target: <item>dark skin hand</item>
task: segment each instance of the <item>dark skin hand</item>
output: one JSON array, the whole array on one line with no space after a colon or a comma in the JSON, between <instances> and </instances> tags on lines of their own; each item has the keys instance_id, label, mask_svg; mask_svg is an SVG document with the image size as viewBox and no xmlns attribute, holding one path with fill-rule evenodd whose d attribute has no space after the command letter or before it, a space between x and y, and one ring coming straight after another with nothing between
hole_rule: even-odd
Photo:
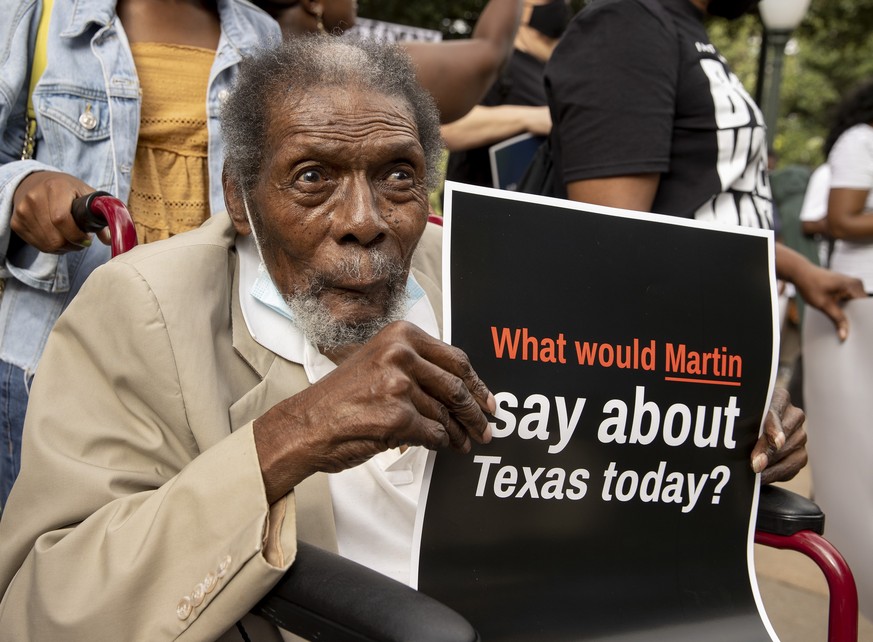
<instances>
[{"instance_id":1,"label":"dark skin hand","mask_svg":"<svg viewBox=\"0 0 873 642\"><path fill-rule=\"evenodd\" d=\"M486 444L492 437L485 412L497 410L494 397L476 374L463 351L433 338L414 325L401 321L389 325L368 342L344 357L336 370L306 390L277 404L254 422L254 434L268 501L273 503L314 472L337 472L354 466L387 449L409 445L418 445L433 449L449 447L461 453L469 452L473 441Z\"/></svg>"},{"instance_id":2,"label":"dark skin hand","mask_svg":"<svg viewBox=\"0 0 873 642\"><path fill-rule=\"evenodd\" d=\"M762 473L761 482L766 483L791 480L806 464L808 458L806 450L807 435L805 429L805 415L802 410L792 405L789 393L784 388L776 388L768 413L764 423L764 431L752 451L752 466L754 471Z\"/></svg>"},{"instance_id":3,"label":"dark skin hand","mask_svg":"<svg viewBox=\"0 0 873 642\"><path fill-rule=\"evenodd\" d=\"M91 235L79 229L71 214L72 203L75 198L91 193L95 189L73 176L61 172L41 171L30 174L21 181L13 196L13 208L10 224L12 230L21 240L43 252L60 254L80 250L90 245ZM96 236L107 245L110 241L108 228L104 228Z\"/></svg>"},{"instance_id":4,"label":"dark skin hand","mask_svg":"<svg viewBox=\"0 0 873 642\"><path fill-rule=\"evenodd\" d=\"M842 303L855 298L865 298L866 294L862 282L858 279L814 265L797 252L781 243L776 242L775 246L776 254L776 268L777 276L793 283L806 302L829 316L836 327L838 336L842 342L847 338L849 330L848 320L842 308Z\"/></svg>"}]
</instances>

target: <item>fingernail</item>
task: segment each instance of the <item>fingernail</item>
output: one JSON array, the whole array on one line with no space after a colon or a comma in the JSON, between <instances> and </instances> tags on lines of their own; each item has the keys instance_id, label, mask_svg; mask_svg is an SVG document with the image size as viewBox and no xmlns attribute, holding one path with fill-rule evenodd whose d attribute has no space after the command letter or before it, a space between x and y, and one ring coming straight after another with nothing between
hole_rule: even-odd
<instances>
[{"instance_id":1,"label":"fingernail","mask_svg":"<svg viewBox=\"0 0 873 642\"><path fill-rule=\"evenodd\" d=\"M490 443L492 436L492 431L490 423L483 432L482 437L483 443Z\"/></svg>"},{"instance_id":2,"label":"fingernail","mask_svg":"<svg viewBox=\"0 0 873 642\"><path fill-rule=\"evenodd\" d=\"M84 247L90 247L92 243L92 239L90 237L82 241L80 245Z\"/></svg>"},{"instance_id":3,"label":"fingernail","mask_svg":"<svg viewBox=\"0 0 873 642\"><path fill-rule=\"evenodd\" d=\"M489 412L493 414L496 410L496 400L493 394L489 391L488 395L486 399L486 406Z\"/></svg>"},{"instance_id":4,"label":"fingernail","mask_svg":"<svg viewBox=\"0 0 873 642\"><path fill-rule=\"evenodd\" d=\"M839 330L838 335L840 339L840 341L845 341L847 337L848 332L846 328L842 326Z\"/></svg>"},{"instance_id":5,"label":"fingernail","mask_svg":"<svg viewBox=\"0 0 873 642\"><path fill-rule=\"evenodd\" d=\"M753 471L756 473L762 472L766 467L768 462L768 458L766 454L760 453L754 457L752 464Z\"/></svg>"},{"instance_id":6,"label":"fingernail","mask_svg":"<svg viewBox=\"0 0 873 642\"><path fill-rule=\"evenodd\" d=\"M781 449L785 443L786 439L784 432L778 432L774 438L774 443L777 449Z\"/></svg>"}]
</instances>

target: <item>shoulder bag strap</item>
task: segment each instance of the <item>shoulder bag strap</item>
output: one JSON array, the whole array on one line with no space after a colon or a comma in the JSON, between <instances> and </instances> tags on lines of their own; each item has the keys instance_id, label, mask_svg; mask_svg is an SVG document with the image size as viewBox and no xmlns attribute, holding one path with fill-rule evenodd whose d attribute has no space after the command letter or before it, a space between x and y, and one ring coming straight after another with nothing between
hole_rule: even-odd
<instances>
[{"instance_id":1,"label":"shoulder bag strap","mask_svg":"<svg viewBox=\"0 0 873 642\"><path fill-rule=\"evenodd\" d=\"M48 29L54 0L43 0L34 49L33 55L27 106L27 120L24 147L22 151L22 160L33 158L36 134L36 116L33 101L33 92L46 67L47 54Z\"/></svg>"}]
</instances>

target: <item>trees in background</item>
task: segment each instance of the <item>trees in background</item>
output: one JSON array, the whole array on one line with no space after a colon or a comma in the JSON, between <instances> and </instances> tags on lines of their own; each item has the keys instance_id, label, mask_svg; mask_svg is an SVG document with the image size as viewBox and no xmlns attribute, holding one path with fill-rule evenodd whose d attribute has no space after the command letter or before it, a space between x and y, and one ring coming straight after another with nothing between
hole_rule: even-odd
<instances>
[{"instance_id":1,"label":"trees in background","mask_svg":"<svg viewBox=\"0 0 873 642\"><path fill-rule=\"evenodd\" d=\"M794 34L786 50L782 80L779 121L774 145L779 156L779 165L796 163L813 166L823 161L822 145L830 124L832 108L849 92L862 81L873 78L873 0L812 0L808 13ZM753 93L756 83L762 28L758 15L750 15L736 22L713 20L709 26L712 39L732 65L746 87Z\"/></svg>"},{"instance_id":2,"label":"trees in background","mask_svg":"<svg viewBox=\"0 0 873 642\"><path fill-rule=\"evenodd\" d=\"M798 163L813 166L823 161L821 147L830 123L830 111L843 96L860 82L873 77L873 0L812 0L810 8L787 48L783 71L779 121L775 144L781 164ZM359 0L359 14L364 17L440 30L446 38L465 37L487 0ZM755 92L762 28L758 15L750 15L738 21L711 20L709 28L712 39L729 61L749 91ZM581 9L585 0L573 0L574 9Z\"/></svg>"}]
</instances>

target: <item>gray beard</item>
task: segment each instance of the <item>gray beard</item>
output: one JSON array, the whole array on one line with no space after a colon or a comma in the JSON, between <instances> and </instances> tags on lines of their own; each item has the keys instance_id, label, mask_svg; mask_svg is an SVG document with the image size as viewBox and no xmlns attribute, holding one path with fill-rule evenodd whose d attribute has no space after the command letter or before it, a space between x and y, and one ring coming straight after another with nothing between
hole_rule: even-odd
<instances>
[{"instance_id":1,"label":"gray beard","mask_svg":"<svg viewBox=\"0 0 873 642\"><path fill-rule=\"evenodd\" d=\"M384 314L374 318L354 323L345 322L334 317L319 296L328 280L323 274L314 273L307 288L284 294L283 298L294 316L295 323L313 345L317 346L321 351L329 351L351 345L366 343L388 324L401 319L405 316L406 273L404 266L394 262L384 253L375 248L365 252L369 260L370 276L377 278L387 277L388 298ZM364 254L360 254L355 257L347 259L336 266L332 275L350 277L354 279L360 278Z\"/></svg>"}]
</instances>

